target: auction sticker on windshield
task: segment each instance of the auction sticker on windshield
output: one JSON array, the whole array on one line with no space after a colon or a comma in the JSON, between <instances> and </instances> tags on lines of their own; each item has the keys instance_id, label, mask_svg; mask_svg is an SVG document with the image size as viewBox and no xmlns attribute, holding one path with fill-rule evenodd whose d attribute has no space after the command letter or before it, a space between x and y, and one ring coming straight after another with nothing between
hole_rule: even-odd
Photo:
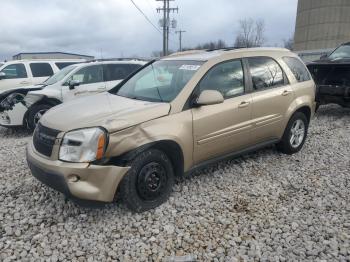
<instances>
[{"instance_id":1,"label":"auction sticker on windshield","mask_svg":"<svg viewBox=\"0 0 350 262\"><path fill-rule=\"evenodd\" d=\"M197 71L200 67L200 65L183 65L178 69L182 70Z\"/></svg>"}]
</instances>

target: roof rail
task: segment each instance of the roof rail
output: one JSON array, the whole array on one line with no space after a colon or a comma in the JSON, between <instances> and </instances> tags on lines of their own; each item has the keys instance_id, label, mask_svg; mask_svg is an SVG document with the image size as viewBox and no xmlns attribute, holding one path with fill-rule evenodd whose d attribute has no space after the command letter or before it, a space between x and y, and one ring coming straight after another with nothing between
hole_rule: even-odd
<instances>
[{"instance_id":1,"label":"roof rail","mask_svg":"<svg viewBox=\"0 0 350 262\"><path fill-rule=\"evenodd\" d=\"M218 48L208 49L204 50L207 52L218 51L222 50L220 51L229 51L237 49L248 48L246 47L224 47L222 48Z\"/></svg>"},{"instance_id":2,"label":"roof rail","mask_svg":"<svg viewBox=\"0 0 350 262\"><path fill-rule=\"evenodd\" d=\"M87 62L96 62L113 61L149 61L152 59L146 58L104 58L102 59L95 59L87 60Z\"/></svg>"},{"instance_id":3,"label":"roof rail","mask_svg":"<svg viewBox=\"0 0 350 262\"><path fill-rule=\"evenodd\" d=\"M206 51L207 50L203 50L194 49L190 50L189 50L177 52L172 54L168 55L170 57L174 57L184 55L189 55L193 54L202 53Z\"/></svg>"}]
</instances>

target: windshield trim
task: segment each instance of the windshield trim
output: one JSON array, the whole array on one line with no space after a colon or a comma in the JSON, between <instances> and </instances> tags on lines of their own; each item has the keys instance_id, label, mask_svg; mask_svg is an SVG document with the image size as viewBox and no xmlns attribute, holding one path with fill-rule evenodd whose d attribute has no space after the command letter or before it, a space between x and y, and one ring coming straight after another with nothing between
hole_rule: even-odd
<instances>
[{"instance_id":1,"label":"windshield trim","mask_svg":"<svg viewBox=\"0 0 350 262\"><path fill-rule=\"evenodd\" d=\"M66 79L67 77L67 76L71 75L71 73L76 71L77 68L79 68L79 66L75 64L71 64L73 65L70 65L64 68L59 71L58 71L53 75L47 79L43 82L41 84L45 86L48 86L56 84L59 82L60 82ZM56 82L49 84L46 82L50 79L56 75L60 73L62 73L63 70L69 68L67 67L72 67L72 69L67 73L59 80L56 81Z\"/></svg>"},{"instance_id":2,"label":"windshield trim","mask_svg":"<svg viewBox=\"0 0 350 262\"><path fill-rule=\"evenodd\" d=\"M346 58L350 58L348 57L332 57L334 58L330 57L335 53L341 48L343 47L347 47L350 48L350 44L344 44L342 45L341 45L338 47L330 54L328 56L329 59L339 59L339 58L341 59Z\"/></svg>"}]
</instances>

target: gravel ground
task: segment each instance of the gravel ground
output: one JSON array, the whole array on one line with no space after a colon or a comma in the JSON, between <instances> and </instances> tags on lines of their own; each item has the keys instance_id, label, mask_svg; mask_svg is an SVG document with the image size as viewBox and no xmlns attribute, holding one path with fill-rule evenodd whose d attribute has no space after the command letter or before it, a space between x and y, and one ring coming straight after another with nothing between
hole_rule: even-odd
<instances>
[{"instance_id":1,"label":"gravel ground","mask_svg":"<svg viewBox=\"0 0 350 262\"><path fill-rule=\"evenodd\" d=\"M273 147L233 160L221 162L197 173L190 178L178 181L170 200L157 209L140 214L133 214L120 203L108 205L105 209L83 209L70 202L66 203L60 194L40 184L30 174L25 161L25 147L31 136L24 131L0 129L0 261L10 261L14 260L31 261L49 260L54 261L159 261L168 260L172 256L191 256L199 261L283 261L287 260L318 261L350 261L350 150L350 110L334 106L328 106L320 109L311 126L308 139L302 151L292 156L288 156L278 153Z\"/></svg>"}]
</instances>

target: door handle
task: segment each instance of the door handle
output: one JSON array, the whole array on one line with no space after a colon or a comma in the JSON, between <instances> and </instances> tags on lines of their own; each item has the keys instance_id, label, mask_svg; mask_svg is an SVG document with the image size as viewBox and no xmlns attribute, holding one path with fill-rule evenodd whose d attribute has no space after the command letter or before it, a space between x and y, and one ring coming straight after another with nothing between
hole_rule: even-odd
<instances>
[{"instance_id":1,"label":"door handle","mask_svg":"<svg viewBox=\"0 0 350 262\"><path fill-rule=\"evenodd\" d=\"M29 82L27 81L24 81L20 82L20 84L29 84Z\"/></svg>"},{"instance_id":2,"label":"door handle","mask_svg":"<svg viewBox=\"0 0 350 262\"><path fill-rule=\"evenodd\" d=\"M242 101L244 102L241 102L238 106L238 108L244 108L248 106L249 106L250 102Z\"/></svg>"},{"instance_id":3,"label":"door handle","mask_svg":"<svg viewBox=\"0 0 350 262\"><path fill-rule=\"evenodd\" d=\"M286 90L284 90L282 94L282 96L287 96L292 93L290 92L292 91Z\"/></svg>"}]
</instances>

